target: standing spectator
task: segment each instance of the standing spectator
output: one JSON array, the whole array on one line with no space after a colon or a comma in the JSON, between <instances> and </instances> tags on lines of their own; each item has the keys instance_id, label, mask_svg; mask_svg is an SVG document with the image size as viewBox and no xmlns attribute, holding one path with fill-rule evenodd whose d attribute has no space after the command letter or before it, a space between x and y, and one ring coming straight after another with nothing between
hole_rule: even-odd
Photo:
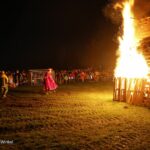
<instances>
[{"instance_id":1,"label":"standing spectator","mask_svg":"<svg viewBox=\"0 0 150 150\"><path fill-rule=\"evenodd\" d=\"M16 86L19 86L20 78L20 74L18 69L15 73L15 78L14 76Z\"/></svg>"},{"instance_id":2,"label":"standing spectator","mask_svg":"<svg viewBox=\"0 0 150 150\"><path fill-rule=\"evenodd\" d=\"M44 78L44 89L46 93L52 91L56 92L55 91L55 90L58 86L55 82L54 78L53 80L52 69L47 69L49 70L45 73Z\"/></svg>"},{"instance_id":3,"label":"standing spectator","mask_svg":"<svg viewBox=\"0 0 150 150\"><path fill-rule=\"evenodd\" d=\"M0 82L1 90L1 94L2 98L5 98L8 92L8 78L4 71L2 71L0 77Z\"/></svg>"},{"instance_id":4,"label":"standing spectator","mask_svg":"<svg viewBox=\"0 0 150 150\"><path fill-rule=\"evenodd\" d=\"M64 83L67 84L68 84L69 77L67 71L64 75Z\"/></svg>"},{"instance_id":5,"label":"standing spectator","mask_svg":"<svg viewBox=\"0 0 150 150\"><path fill-rule=\"evenodd\" d=\"M83 83L85 80L86 75L84 71L83 70L80 74L80 78Z\"/></svg>"},{"instance_id":6,"label":"standing spectator","mask_svg":"<svg viewBox=\"0 0 150 150\"><path fill-rule=\"evenodd\" d=\"M16 86L14 82L13 75L11 72L8 76L8 81L9 87L14 88L16 87L14 86Z\"/></svg>"},{"instance_id":7,"label":"standing spectator","mask_svg":"<svg viewBox=\"0 0 150 150\"><path fill-rule=\"evenodd\" d=\"M99 81L100 77L100 72L96 70L94 73L94 79L97 83Z\"/></svg>"}]
</instances>

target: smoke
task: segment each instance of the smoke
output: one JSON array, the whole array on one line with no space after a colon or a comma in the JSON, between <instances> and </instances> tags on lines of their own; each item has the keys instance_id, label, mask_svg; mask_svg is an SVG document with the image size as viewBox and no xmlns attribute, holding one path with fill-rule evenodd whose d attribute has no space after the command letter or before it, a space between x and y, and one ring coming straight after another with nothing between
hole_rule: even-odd
<instances>
[{"instance_id":1,"label":"smoke","mask_svg":"<svg viewBox=\"0 0 150 150\"><path fill-rule=\"evenodd\" d=\"M121 8L123 0L111 0L111 2L107 5L106 6L103 10L104 15L108 18L115 24L121 24L122 18L121 12L122 8L122 6ZM133 9L135 17L135 18L139 19L150 16L150 0L134 0L134 5Z\"/></svg>"},{"instance_id":2,"label":"smoke","mask_svg":"<svg viewBox=\"0 0 150 150\"><path fill-rule=\"evenodd\" d=\"M115 24L120 24L122 19L121 10L123 9L119 6L121 6L121 0L120 1L116 0L111 0L111 2L107 5L106 6L103 10L104 15L108 18Z\"/></svg>"},{"instance_id":3,"label":"smoke","mask_svg":"<svg viewBox=\"0 0 150 150\"><path fill-rule=\"evenodd\" d=\"M138 19L150 16L150 0L135 0L134 8L133 8L135 16L137 17L135 18L139 18Z\"/></svg>"}]
</instances>

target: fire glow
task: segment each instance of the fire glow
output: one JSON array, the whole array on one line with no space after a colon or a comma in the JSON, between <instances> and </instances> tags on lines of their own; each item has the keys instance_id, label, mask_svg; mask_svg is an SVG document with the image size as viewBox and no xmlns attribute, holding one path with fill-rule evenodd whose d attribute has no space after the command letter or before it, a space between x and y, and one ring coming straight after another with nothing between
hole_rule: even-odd
<instances>
[{"instance_id":1,"label":"fire glow","mask_svg":"<svg viewBox=\"0 0 150 150\"><path fill-rule=\"evenodd\" d=\"M119 57L118 57L116 66L115 71L115 77L130 78L146 78L148 74L148 66L145 59L143 55L137 51L138 44L138 40L136 37L135 32L136 30L134 20L134 15L132 12L132 8L134 4L134 0L128 0L124 2L122 6L123 6L122 12L123 22L123 33L121 37L119 37L119 50L118 48Z\"/></svg>"}]
</instances>

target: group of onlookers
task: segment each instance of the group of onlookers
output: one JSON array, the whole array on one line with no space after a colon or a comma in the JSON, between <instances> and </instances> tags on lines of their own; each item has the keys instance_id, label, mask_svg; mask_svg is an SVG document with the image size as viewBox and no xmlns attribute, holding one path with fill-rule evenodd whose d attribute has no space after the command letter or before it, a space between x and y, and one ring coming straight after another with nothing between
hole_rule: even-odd
<instances>
[{"instance_id":1,"label":"group of onlookers","mask_svg":"<svg viewBox=\"0 0 150 150\"><path fill-rule=\"evenodd\" d=\"M111 80L113 76L112 77L112 72L110 71L101 71L97 69L98 70L90 69L76 69L74 70L69 71L67 70L56 71L55 74L55 79L58 84L61 84L73 82L78 82L93 81L97 81L95 82L102 80Z\"/></svg>"},{"instance_id":2,"label":"group of onlookers","mask_svg":"<svg viewBox=\"0 0 150 150\"><path fill-rule=\"evenodd\" d=\"M34 84L33 85L38 85L37 83L37 79L39 79L39 74L40 76L40 84L44 85L45 92L50 90L50 92L52 88L53 90L57 88L57 85L66 84L76 82L80 82L85 83L83 82L93 81L97 82L101 80L111 80L113 77L113 73L110 71L103 71L96 69L88 68L86 69L82 69L64 70L59 70L47 69L47 72L42 74L37 72L37 74L34 74L34 81L33 79ZM20 71L18 70L14 72L8 71L9 72L1 71L0 72L0 77L1 95L2 97L6 97L6 95L8 91L8 87L13 88L18 87L16 86L28 84L32 85L32 82L33 81L29 81L31 76L31 74L27 71ZM53 84L54 88L49 86Z\"/></svg>"},{"instance_id":3,"label":"group of onlookers","mask_svg":"<svg viewBox=\"0 0 150 150\"><path fill-rule=\"evenodd\" d=\"M64 70L53 70L52 73L53 77L57 84L65 84L79 82L85 83L83 82L89 82L93 81L96 82L101 81L105 81L112 80L113 76L113 72L112 71L104 70L88 68L86 69L82 69ZM33 70L29 70L30 77L29 81L30 85L36 86L37 85L43 85L43 77L45 73L46 69L35 69Z\"/></svg>"}]
</instances>

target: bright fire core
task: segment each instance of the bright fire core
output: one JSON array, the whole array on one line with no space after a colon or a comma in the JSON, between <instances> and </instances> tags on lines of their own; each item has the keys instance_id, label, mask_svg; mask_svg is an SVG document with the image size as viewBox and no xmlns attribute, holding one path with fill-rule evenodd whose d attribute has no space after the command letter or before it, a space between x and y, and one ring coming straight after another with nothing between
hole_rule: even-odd
<instances>
[{"instance_id":1,"label":"bright fire core","mask_svg":"<svg viewBox=\"0 0 150 150\"><path fill-rule=\"evenodd\" d=\"M134 2L134 0L128 0L123 3L122 15L123 19L123 34L120 38L119 36L119 50L118 48L119 58L118 56L115 72L115 77L135 78L146 78L148 73L148 66L144 57L144 56L137 51L138 41L138 40L135 35L136 28L135 27L134 18L134 14L132 13L132 9Z\"/></svg>"}]
</instances>

